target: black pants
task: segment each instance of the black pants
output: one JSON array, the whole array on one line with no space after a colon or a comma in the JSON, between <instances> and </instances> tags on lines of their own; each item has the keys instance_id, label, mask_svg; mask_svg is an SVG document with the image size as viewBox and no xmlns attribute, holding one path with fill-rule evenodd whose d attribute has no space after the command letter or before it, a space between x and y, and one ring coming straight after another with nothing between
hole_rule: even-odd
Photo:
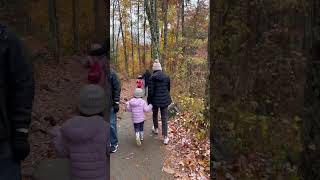
<instances>
[{"instance_id":1,"label":"black pants","mask_svg":"<svg viewBox=\"0 0 320 180\"><path fill-rule=\"evenodd\" d=\"M134 128L135 132L142 132L144 129L144 121L139 123L134 123Z\"/></svg>"},{"instance_id":2,"label":"black pants","mask_svg":"<svg viewBox=\"0 0 320 180\"><path fill-rule=\"evenodd\" d=\"M0 179L3 180L21 180L21 171L20 162L14 160L14 157L12 153L12 150L10 142L6 141L4 142L0 142Z\"/></svg>"},{"instance_id":3,"label":"black pants","mask_svg":"<svg viewBox=\"0 0 320 180\"><path fill-rule=\"evenodd\" d=\"M153 107L153 120L154 128L158 129L158 114L159 108L161 113L162 129L162 134L163 136L167 136L168 134L168 122L167 124L168 118L168 107Z\"/></svg>"}]
</instances>

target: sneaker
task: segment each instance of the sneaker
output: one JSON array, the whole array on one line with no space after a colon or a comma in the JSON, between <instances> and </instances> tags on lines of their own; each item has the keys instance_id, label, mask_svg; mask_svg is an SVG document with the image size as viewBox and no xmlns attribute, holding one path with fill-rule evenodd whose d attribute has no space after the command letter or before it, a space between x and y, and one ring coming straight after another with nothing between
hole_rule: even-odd
<instances>
[{"instance_id":1,"label":"sneaker","mask_svg":"<svg viewBox=\"0 0 320 180\"><path fill-rule=\"evenodd\" d=\"M141 132L140 133L140 140L143 141L143 137L144 133L143 131Z\"/></svg>"},{"instance_id":2,"label":"sneaker","mask_svg":"<svg viewBox=\"0 0 320 180\"><path fill-rule=\"evenodd\" d=\"M158 134L158 129L155 129L153 125L152 127L152 131L154 134Z\"/></svg>"},{"instance_id":3,"label":"sneaker","mask_svg":"<svg viewBox=\"0 0 320 180\"><path fill-rule=\"evenodd\" d=\"M115 146L111 146L110 152L113 153L115 153L118 149L118 145L113 145Z\"/></svg>"},{"instance_id":4,"label":"sneaker","mask_svg":"<svg viewBox=\"0 0 320 180\"><path fill-rule=\"evenodd\" d=\"M136 142L139 147L141 144L140 137L139 133L136 133Z\"/></svg>"},{"instance_id":5,"label":"sneaker","mask_svg":"<svg viewBox=\"0 0 320 180\"><path fill-rule=\"evenodd\" d=\"M163 142L166 146L167 145L169 141L169 138L166 136L165 135Z\"/></svg>"}]
</instances>

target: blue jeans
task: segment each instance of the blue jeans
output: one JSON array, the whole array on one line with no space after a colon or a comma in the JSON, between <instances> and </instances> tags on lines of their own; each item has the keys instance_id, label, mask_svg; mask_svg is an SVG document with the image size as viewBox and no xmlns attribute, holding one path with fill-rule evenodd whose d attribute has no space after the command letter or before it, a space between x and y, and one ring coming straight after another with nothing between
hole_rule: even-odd
<instances>
[{"instance_id":1,"label":"blue jeans","mask_svg":"<svg viewBox=\"0 0 320 180\"><path fill-rule=\"evenodd\" d=\"M114 146L118 144L117 129L117 119L116 114L113 109L114 108L111 108L110 117L110 142L111 146Z\"/></svg>"},{"instance_id":2,"label":"blue jeans","mask_svg":"<svg viewBox=\"0 0 320 180\"><path fill-rule=\"evenodd\" d=\"M15 161L12 153L11 144L7 141L5 142L0 142L0 179L3 180L21 180L21 169L20 162Z\"/></svg>"}]
</instances>

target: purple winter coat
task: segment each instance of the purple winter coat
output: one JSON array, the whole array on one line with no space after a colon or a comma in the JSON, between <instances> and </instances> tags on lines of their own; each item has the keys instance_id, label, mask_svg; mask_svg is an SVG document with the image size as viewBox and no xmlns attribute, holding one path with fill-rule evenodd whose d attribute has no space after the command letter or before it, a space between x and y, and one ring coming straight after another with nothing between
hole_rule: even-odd
<instances>
[{"instance_id":1,"label":"purple winter coat","mask_svg":"<svg viewBox=\"0 0 320 180\"><path fill-rule=\"evenodd\" d=\"M147 112L151 111L152 107L152 105L147 105L146 101L141 98L133 98L125 104L127 104L127 111L132 112L132 119L133 123L139 123L144 121L145 119L145 112Z\"/></svg>"},{"instance_id":2,"label":"purple winter coat","mask_svg":"<svg viewBox=\"0 0 320 180\"><path fill-rule=\"evenodd\" d=\"M53 143L59 157L68 158L71 163L71 176L72 180L107 180L107 163L106 159L107 137L107 125L103 118L99 116L86 117L80 116L75 116L64 123L61 128L59 127L55 127L51 130L51 134L53 137Z\"/></svg>"}]
</instances>

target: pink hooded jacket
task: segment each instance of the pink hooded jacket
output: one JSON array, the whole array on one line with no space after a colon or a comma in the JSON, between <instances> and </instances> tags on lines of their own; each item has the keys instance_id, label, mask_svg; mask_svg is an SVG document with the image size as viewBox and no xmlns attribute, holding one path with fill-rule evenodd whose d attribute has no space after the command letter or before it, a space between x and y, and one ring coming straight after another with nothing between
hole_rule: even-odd
<instances>
[{"instance_id":1,"label":"pink hooded jacket","mask_svg":"<svg viewBox=\"0 0 320 180\"><path fill-rule=\"evenodd\" d=\"M151 111L152 107L152 105L147 105L146 101L141 98L132 98L131 100L126 103L128 112L132 112L132 119L133 123L139 123L144 121L145 119L145 112L147 112Z\"/></svg>"},{"instance_id":2,"label":"pink hooded jacket","mask_svg":"<svg viewBox=\"0 0 320 180\"><path fill-rule=\"evenodd\" d=\"M53 137L53 142L58 156L69 159L71 163L71 174L72 180L107 180L107 156L106 156L108 136L107 125L103 118L99 116L85 117L81 116L77 116L70 119L63 124L61 128L59 127L54 127L50 132Z\"/></svg>"}]
</instances>

